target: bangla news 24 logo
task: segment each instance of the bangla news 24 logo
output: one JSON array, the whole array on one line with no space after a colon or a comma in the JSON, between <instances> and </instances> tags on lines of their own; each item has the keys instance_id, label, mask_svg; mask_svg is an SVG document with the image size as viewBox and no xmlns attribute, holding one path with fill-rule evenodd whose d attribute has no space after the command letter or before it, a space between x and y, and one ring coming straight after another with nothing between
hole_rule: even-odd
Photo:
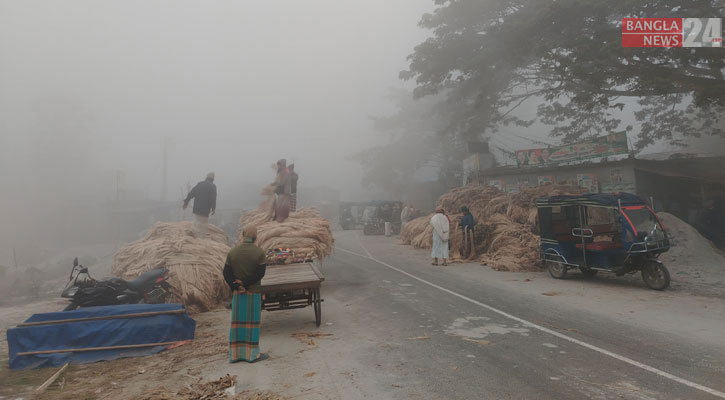
<instances>
[{"instance_id":1,"label":"bangla news 24 logo","mask_svg":"<svg viewBox=\"0 0 725 400\"><path fill-rule=\"evenodd\" d=\"M622 47L722 47L722 18L622 18Z\"/></svg>"}]
</instances>

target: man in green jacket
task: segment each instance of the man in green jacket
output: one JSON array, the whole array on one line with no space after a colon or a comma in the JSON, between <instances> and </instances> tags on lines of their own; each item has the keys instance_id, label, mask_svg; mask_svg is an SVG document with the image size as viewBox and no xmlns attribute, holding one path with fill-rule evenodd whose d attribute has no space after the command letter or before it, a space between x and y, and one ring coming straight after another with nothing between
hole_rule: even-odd
<instances>
[{"instance_id":1,"label":"man in green jacket","mask_svg":"<svg viewBox=\"0 0 725 400\"><path fill-rule=\"evenodd\" d=\"M230 337L230 362L244 361L254 362L266 359L268 355L260 353L259 340L261 317L261 281L266 271L266 256L264 251L254 244L257 234L256 227L252 226L244 228L243 235L243 242L231 250L228 254L223 273L225 279L233 292Z\"/></svg>"}]
</instances>

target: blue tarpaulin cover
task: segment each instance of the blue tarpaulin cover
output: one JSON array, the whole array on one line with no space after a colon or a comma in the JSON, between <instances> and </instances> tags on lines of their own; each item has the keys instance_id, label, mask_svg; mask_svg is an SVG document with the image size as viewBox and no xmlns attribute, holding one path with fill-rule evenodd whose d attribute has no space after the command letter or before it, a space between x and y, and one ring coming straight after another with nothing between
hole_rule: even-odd
<instances>
[{"instance_id":1,"label":"blue tarpaulin cover","mask_svg":"<svg viewBox=\"0 0 725 400\"><path fill-rule=\"evenodd\" d=\"M9 361L11 369L21 369L58 366L68 363L80 364L126 357L142 356L156 353L166 349L168 345L118 349L64 352L26 355L18 355L20 353L53 350L76 349L175 342L193 339L196 322L186 313L183 304L134 304L130 305L104 306L82 308L72 311L33 314L25 323L33 323L88 318L105 317L144 313L161 313L157 315L138 317L120 317L109 319L57 323L29 326L18 326L7 331L7 339L9 347Z\"/></svg>"}]
</instances>

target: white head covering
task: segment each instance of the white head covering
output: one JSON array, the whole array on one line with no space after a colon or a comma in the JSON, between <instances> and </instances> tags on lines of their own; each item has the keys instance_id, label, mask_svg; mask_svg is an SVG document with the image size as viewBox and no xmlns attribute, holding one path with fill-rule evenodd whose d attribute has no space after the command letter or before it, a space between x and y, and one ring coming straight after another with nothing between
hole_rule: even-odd
<instances>
[{"instance_id":1,"label":"white head covering","mask_svg":"<svg viewBox=\"0 0 725 400\"><path fill-rule=\"evenodd\" d=\"M209 172L206 177L206 179L210 180L214 180L215 178L215 173L213 172Z\"/></svg>"}]
</instances>

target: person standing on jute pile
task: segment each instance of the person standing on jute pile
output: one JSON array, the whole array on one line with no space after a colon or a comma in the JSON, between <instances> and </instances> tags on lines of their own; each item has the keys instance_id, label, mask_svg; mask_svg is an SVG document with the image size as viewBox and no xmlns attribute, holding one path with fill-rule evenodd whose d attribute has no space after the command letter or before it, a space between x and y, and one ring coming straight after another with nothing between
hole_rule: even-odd
<instances>
[{"instance_id":1,"label":"person standing on jute pile","mask_svg":"<svg viewBox=\"0 0 725 400\"><path fill-rule=\"evenodd\" d=\"M290 176L290 184L291 188L290 201L290 212L295 212L297 203L297 183L299 178L298 174L294 171L295 165L291 163L288 168Z\"/></svg>"},{"instance_id":2,"label":"person standing on jute pile","mask_svg":"<svg viewBox=\"0 0 725 400\"><path fill-rule=\"evenodd\" d=\"M259 347L261 316L261 280L266 272L266 259L265 252L254 244L257 234L257 229L253 226L247 226L243 232L243 242L231 250L227 257L223 272L225 280L233 292L231 322L229 341L230 345L229 356L230 363L241 361L254 362L266 359L268 354L260 353Z\"/></svg>"},{"instance_id":3,"label":"person standing on jute pile","mask_svg":"<svg viewBox=\"0 0 725 400\"><path fill-rule=\"evenodd\" d=\"M449 256L449 247L448 243L450 238L450 221L443 208L437 208L435 214L430 221L431 225L433 226L432 251L431 255L434 260L432 265L438 265L438 259L442 257L442 265L446 267Z\"/></svg>"},{"instance_id":4,"label":"person standing on jute pile","mask_svg":"<svg viewBox=\"0 0 725 400\"><path fill-rule=\"evenodd\" d=\"M280 159L277 163L277 174L274 182L276 198L275 207L275 220L278 222L283 222L288 218L290 209L291 180L289 171L286 165L286 159Z\"/></svg>"},{"instance_id":5,"label":"person standing on jute pile","mask_svg":"<svg viewBox=\"0 0 725 400\"><path fill-rule=\"evenodd\" d=\"M213 215L216 207L217 189L213 182L215 178L214 171L207 174L205 180L198 183L188 194L186 198L183 202L183 209L187 208L188 204L193 197L194 201L193 210L194 217L194 221L192 225L192 234L197 238L205 238L208 230L208 224L209 214Z\"/></svg>"}]
</instances>

